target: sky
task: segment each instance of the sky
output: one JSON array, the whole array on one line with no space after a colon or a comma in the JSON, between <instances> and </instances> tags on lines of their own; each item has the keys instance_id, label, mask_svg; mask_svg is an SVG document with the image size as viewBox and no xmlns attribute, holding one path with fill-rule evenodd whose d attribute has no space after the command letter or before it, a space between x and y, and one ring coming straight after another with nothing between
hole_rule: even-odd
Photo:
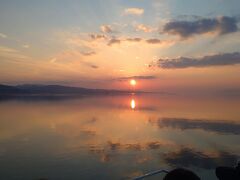
<instances>
[{"instance_id":1,"label":"sky","mask_svg":"<svg viewBox=\"0 0 240 180\"><path fill-rule=\"evenodd\" d=\"M93 88L130 89L129 81L134 78L137 82L136 88L142 90L178 92L240 89L240 83L240 0L132 0L20 0L0 0L0 84L55 84Z\"/></svg>"}]
</instances>

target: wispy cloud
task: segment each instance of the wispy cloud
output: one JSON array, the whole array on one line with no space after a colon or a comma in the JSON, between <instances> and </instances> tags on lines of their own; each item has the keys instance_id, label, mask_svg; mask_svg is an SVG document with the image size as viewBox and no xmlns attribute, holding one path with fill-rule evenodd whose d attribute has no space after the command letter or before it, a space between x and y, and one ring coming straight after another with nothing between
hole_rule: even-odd
<instances>
[{"instance_id":1,"label":"wispy cloud","mask_svg":"<svg viewBox=\"0 0 240 180\"><path fill-rule=\"evenodd\" d=\"M156 66L167 69L171 69L195 67L203 67L218 66L233 65L240 64L240 54L239 52L235 52L233 53L217 54L213 55L205 56L199 58L195 58L181 57L173 59L159 59L156 64L152 64L149 66Z\"/></svg>"},{"instance_id":2,"label":"wispy cloud","mask_svg":"<svg viewBox=\"0 0 240 180\"><path fill-rule=\"evenodd\" d=\"M114 44L120 44L121 42L121 40L119 39L114 38L112 39L108 42L109 47L110 46L112 46Z\"/></svg>"},{"instance_id":3,"label":"wispy cloud","mask_svg":"<svg viewBox=\"0 0 240 180\"><path fill-rule=\"evenodd\" d=\"M18 50L6 47L2 46L0 46L0 52L11 53L15 53L20 52Z\"/></svg>"},{"instance_id":4,"label":"wispy cloud","mask_svg":"<svg viewBox=\"0 0 240 180\"><path fill-rule=\"evenodd\" d=\"M139 42L143 39L141 38L127 38L126 41L135 42Z\"/></svg>"},{"instance_id":5,"label":"wispy cloud","mask_svg":"<svg viewBox=\"0 0 240 180\"><path fill-rule=\"evenodd\" d=\"M166 33L179 36L182 38L188 38L192 36L201 34L210 33L217 33L218 35L222 35L235 32L238 31L237 20L238 19L234 17L222 16L223 17L211 18L203 18L199 19L199 18L193 21L176 20L166 23L163 28L163 33Z\"/></svg>"},{"instance_id":6,"label":"wispy cloud","mask_svg":"<svg viewBox=\"0 0 240 180\"><path fill-rule=\"evenodd\" d=\"M87 56L95 55L97 53L93 51L88 51L86 52L82 52L81 51L82 55Z\"/></svg>"},{"instance_id":7,"label":"wispy cloud","mask_svg":"<svg viewBox=\"0 0 240 180\"><path fill-rule=\"evenodd\" d=\"M135 15L139 16L143 14L144 13L144 9L140 8L128 8L124 10L124 14L127 15Z\"/></svg>"},{"instance_id":8,"label":"wispy cloud","mask_svg":"<svg viewBox=\"0 0 240 180\"><path fill-rule=\"evenodd\" d=\"M155 39L147 39L146 42L150 44L158 44L162 42L161 40L157 39L153 38Z\"/></svg>"},{"instance_id":9,"label":"wispy cloud","mask_svg":"<svg viewBox=\"0 0 240 180\"><path fill-rule=\"evenodd\" d=\"M64 51L56 55L55 57L51 58L49 62L51 63L65 65L67 64L71 66L72 65L76 66L79 65L79 64L84 66L87 67L95 69L99 68L100 67L96 65L91 62L87 61L83 56L90 56L95 54L95 52L93 51L81 51L83 52L76 50L66 50L68 51Z\"/></svg>"},{"instance_id":10,"label":"wispy cloud","mask_svg":"<svg viewBox=\"0 0 240 180\"><path fill-rule=\"evenodd\" d=\"M0 38L7 38L8 36L6 34L0 33Z\"/></svg>"},{"instance_id":11,"label":"wispy cloud","mask_svg":"<svg viewBox=\"0 0 240 180\"><path fill-rule=\"evenodd\" d=\"M102 25L100 28L101 32L106 33L113 33L114 32L112 27L109 25Z\"/></svg>"},{"instance_id":12,"label":"wispy cloud","mask_svg":"<svg viewBox=\"0 0 240 180\"><path fill-rule=\"evenodd\" d=\"M25 43L22 47L27 49L30 48L30 45L26 44Z\"/></svg>"},{"instance_id":13,"label":"wispy cloud","mask_svg":"<svg viewBox=\"0 0 240 180\"><path fill-rule=\"evenodd\" d=\"M98 67L100 66L90 64L89 67L93 68L94 69L100 68Z\"/></svg>"},{"instance_id":14,"label":"wispy cloud","mask_svg":"<svg viewBox=\"0 0 240 180\"><path fill-rule=\"evenodd\" d=\"M145 76L136 76L122 77L117 78L117 80L122 81L133 79L138 80L147 80L156 79L157 77L152 75L149 75Z\"/></svg>"},{"instance_id":15,"label":"wispy cloud","mask_svg":"<svg viewBox=\"0 0 240 180\"><path fill-rule=\"evenodd\" d=\"M102 34L91 34L89 35L92 40L105 39L106 39L106 36Z\"/></svg>"},{"instance_id":16,"label":"wispy cloud","mask_svg":"<svg viewBox=\"0 0 240 180\"><path fill-rule=\"evenodd\" d=\"M153 31L154 29L150 27L143 24L140 24L136 26L136 31L142 31L148 33Z\"/></svg>"},{"instance_id":17,"label":"wispy cloud","mask_svg":"<svg viewBox=\"0 0 240 180\"><path fill-rule=\"evenodd\" d=\"M0 46L0 56L3 57L9 58L24 59L28 59L28 57L24 55L18 50L2 46Z\"/></svg>"},{"instance_id":18,"label":"wispy cloud","mask_svg":"<svg viewBox=\"0 0 240 180\"><path fill-rule=\"evenodd\" d=\"M151 45L155 45L168 46L174 44L174 41L166 40L161 40L156 38L148 39L143 39L138 37L134 38L129 37L127 38L113 38L108 41L108 46L111 46L115 44L128 43L126 42L135 43L142 43Z\"/></svg>"}]
</instances>

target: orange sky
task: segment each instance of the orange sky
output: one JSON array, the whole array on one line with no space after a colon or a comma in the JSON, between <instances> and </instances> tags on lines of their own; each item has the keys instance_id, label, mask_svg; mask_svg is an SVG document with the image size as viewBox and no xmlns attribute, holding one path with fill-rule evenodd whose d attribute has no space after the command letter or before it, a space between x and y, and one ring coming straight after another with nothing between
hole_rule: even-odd
<instances>
[{"instance_id":1,"label":"orange sky","mask_svg":"<svg viewBox=\"0 0 240 180\"><path fill-rule=\"evenodd\" d=\"M21 2L15 1L11 3L7 2L2 3L0 9L0 84L20 84L24 83L37 84L56 84L97 88L130 89L129 80L134 78L137 82L135 89L155 91L169 91L173 92L191 90L219 90L240 88L239 71L240 73L239 34L238 1L225 2L214 0L210 2L204 0L195 5L188 1L179 4L176 0L163 2L155 0L145 1L112 1L108 0L104 3L97 0L93 1L70 2L62 0L58 5L54 2L42 1L38 3L34 2ZM109 8L105 7L107 3Z\"/></svg>"}]
</instances>

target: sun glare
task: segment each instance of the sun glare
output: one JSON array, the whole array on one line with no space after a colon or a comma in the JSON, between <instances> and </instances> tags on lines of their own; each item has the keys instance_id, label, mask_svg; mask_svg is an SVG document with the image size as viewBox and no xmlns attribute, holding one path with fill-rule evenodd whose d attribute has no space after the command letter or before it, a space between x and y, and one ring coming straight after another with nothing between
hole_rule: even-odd
<instances>
[{"instance_id":1,"label":"sun glare","mask_svg":"<svg viewBox=\"0 0 240 180\"><path fill-rule=\"evenodd\" d=\"M133 79L131 80L130 81L131 86L135 86L136 84L136 80Z\"/></svg>"},{"instance_id":2,"label":"sun glare","mask_svg":"<svg viewBox=\"0 0 240 180\"><path fill-rule=\"evenodd\" d=\"M136 106L135 101L136 100L132 99L130 104L132 109L135 109Z\"/></svg>"}]
</instances>

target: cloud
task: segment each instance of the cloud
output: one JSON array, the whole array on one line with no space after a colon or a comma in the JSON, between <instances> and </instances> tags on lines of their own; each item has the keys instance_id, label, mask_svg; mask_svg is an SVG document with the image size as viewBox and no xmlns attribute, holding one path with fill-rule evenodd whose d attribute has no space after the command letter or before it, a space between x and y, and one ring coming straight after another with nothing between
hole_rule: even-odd
<instances>
[{"instance_id":1,"label":"cloud","mask_svg":"<svg viewBox=\"0 0 240 180\"><path fill-rule=\"evenodd\" d=\"M140 38L133 38L119 39L114 38L112 39L108 42L109 47L110 46L114 44L119 44L125 41L132 42L137 42L135 43L140 42L144 39ZM161 43L161 41L157 39L149 39L144 41L147 42L149 44L157 44Z\"/></svg>"},{"instance_id":2,"label":"cloud","mask_svg":"<svg viewBox=\"0 0 240 180\"><path fill-rule=\"evenodd\" d=\"M95 69L100 68L98 66L94 65L90 65L91 68Z\"/></svg>"},{"instance_id":3,"label":"cloud","mask_svg":"<svg viewBox=\"0 0 240 180\"><path fill-rule=\"evenodd\" d=\"M175 41L169 40L162 40L155 38L151 38L153 39L146 39L145 42L150 45L159 45L163 47L167 47L172 45L175 44Z\"/></svg>"},{"instance_id":4,"label":"cloud","mask_svg":"<svg viewBox=\"0 0 240 180\"><path fill-rule=\"evenodd\" d=\"M146 42L150 44L158 44L162 42L161 40L157 39L147 39Z\"/></svg>"},{"instance_id":5,"label":"cloud","mask_svg":"<svg viewBox=\"0 0 240 180\"><path fill-rule=\"evenodd\" d=\"M163 118L156 121L151 121L149 122L156 123L157 123L158 127L161 128L171 128L183 130L194 129L199 129L207 131L209 131L222 134L230 134L239 135L240 133L240 123L235 123L230 121L224 120L226 121L220 120L216 121L205 119L196 119L176 118Z\"/></svg>"},{"instance_id":6,"label":"cloud","mask_svg":"<svg viewBox=\"0 0 240 180\"><path fill-rule=\"evenodd\" d=\"M110 154L111 156L111 158L106 158L108 160L112 160L116 157L120 150L121 151L134 151L136 152L141 151L152 150L157 152L160 148L168 146L168 147L172 146L176 146L171 143L166 141L156 141L136 142L122 142L110 140L109 139L103 147L101 147L97 145L91 145L89 149L90 153L97 154L95 155L100 155L100 160L105 159L106 156L109 157ZM135 161L137 163L144 163L152 159L151 156L147 156L143 157L141 155L140 159L139 157L136 157L132 160ZM90 131L90 138L92 134Z\"/></svg>"},{"instance_id":7,"label":"cloud","mask_svg":"<svg viewBox=\"0 0 240 180\"><path fill-rule=\"evenodd\" d=\"M81 65L95 69L99 68L98 66L91 63L82 58L82 56L89 56L95 54L95 52L91 51L82 51L82 52L78 50L67 50L58 54L49 61L50 63L63 64L70 64L74 63L81 64Z\"/></svg>"},{"instance_id":8,"label":"cloud","mask_svg":"<svg viewBox=\"0 0 240 180\"><path fill-rule=\"evenodd\" d=\"M121 81L133 79L138 80L148 80L155 79L158 77L154 76L150 75L151 76L137 76L123 77L117 78L117 80Z\"/></svg>"},{"instance_id":9,"label":"cloud","mask_svg":"<svg viewBox=\"0 0 240 180\"><path fill-rule=\"evenodd\" d=\"M165 161L170 165L174 167L192 167L192 166L205 169L215 169L218 165L230 166L234 165L238 158L239 158L237 155L228 153L229 152L218 152L218 154L214 155L210 155L205 152L197 151L193 149L189 148L183 148L178 151L165 154L163 157L164 161Z\"/></svg>"},{"instance_id":10,"label":"cloud","mask_svg":"<svg viewBox=\"0 0 240 180\"><path fill-rule=\"evenodd\" d=\"M81 52L82 55L87 56L95 55L97 53L93 51L88 51L86 52Z\"/></svg>"},{"instance_id":11,"label":"cloud","mask_svg":"<svg viewBox=\"0 0 240 180\"><path fill-rule=\"evenodd\" d=\"M102 25L100 28L101 32L106 33L113 33L113 30L111 26L109 25Z\"/></svg>"},{"instance_id":12,"label":"cloud","mask_svg":"<svg viewBox=\"0 0 240 180\"><path fill-rule=\"evenodd\" d=\"M129 143L125 145L125 149L129 150L133 150L138 151L143 150L143 148L144 148L142 144L138 143Z\"/></svg>"},{"instance_id":13,"label":"cloud","mask_svg":"<svg viewBox=\"0 0 240 180\"><path fill-rule=\"evenodd\" d=\"M110 46L111 46L115 44L120 44L121 42L121 40L114 38L112 39L108 42L109 47Z\"/></svg>"},{"instance_id":14,"label":"cloud","mask_svg":"<svg viewBox=\"0 0 240 180\"><path fill-rule=\"evenodd\" d=\"M30 58L24 55L18 50L2 46L0 46L0 57L8 58L13 59L28 59Z\"/></svg>"},{"instance_id":15,"label":"cloud","mask_svg":"<svg viewBox=\"0 0 240 180\"><path fill-rule=\"evenodd\" d=\"M164 145L158 141L151 141L153 142L148 142L147 145L148 148L151 149L158 149L162 146Z\"/></svg>"},{"instance_id":16,"label":"cloud","mask_svg":"<svg viewBox=\"0 0 240 180\"><path fill-rule=\"evenodd\" d=\"M109 157L110 154L111 156L111 161L112 160L115 158L119 151L125 150L128 151L135 151L152 150L157 150L164 146L168 145L169 146L170 144L164 142L158 141L139 142L129 143L124 143L110 140L106 142L106 146L102 147L102 148L95 146L90 146L90 150L89 151L94 154L100 155L101 159L105 159L105 157L107 156L104 155L108 155L107 157ZM142 164L152 159L148 155L147 157L143 157L139 158L139 157L134 158L134 162L135 161ZM110 160L109 158L106 158L106 159L109 160Z\"/></svg>"},{"instance_id":17,"label":"cloud","mask_svg":"<svg viewBox=\"0 0 240 180\"><path fill-rule=\"evenodd\" d=\"M20 51L14 49L2 46L0 46L0 52L12 53L16 53Z\"/></svg>"},{"instance_id":18,"label":"cloud","mask_svg":"<svg viewBox=\"0 0 240 180\"><path fill-rule=\"evenodd\" d=\"M139 38L127 38L126 41L135 42L139 42L143 39Z\"/></svg>"},{"instance_id":19,"label":"cloud","mask_svg":"<svg viewBox=\"0 0 240 180\"><path fill-rule=\"evenodd\" d=\"M136 31L142 31L148 33L153 31L153 29L152 28L147 26L143 24L140 24L136 26Z\"/></svg>"},{"instance_id":20,"label":"cloud","mask_svg":"<svg viewBox=\"0 0 240 180\"><path fill-rule=\"evenodd\" d=\"M121 148L122 144L118 142L116 142L108 141L108 144L111 150L116 150L120 148Z\"/></svg>"},{"instance_id":21,"label":"cloud","mask_svg":"<svg viewBox=\"0 0 240 180\"><path fill-rule=\"evenodd\" d=\"M8 36L2 33L0 33L0 38L7 38Z\"/></svg>"},{"instance_id":22,"label":"cloud","mask_svg":"<svg viewBox=\"0 0 240 180\"><path fill-rule=\"evenodd\" d=\"M233 65L240 64L240 53L238 52L234 52L232 53L219 54L204 56L199 58L195 58L181 57L173 59L159 59L157 62L156 66L166 69L188 68L191 67L201 67L220 66ZM155 64L151 64L148 66L155 66Z\"/></svg>"},{"instance_id":23,"label":"cloud","mask_svg":"<svg viewBox=\"0 0 240 180\"><path fill-rule=\"evenodd\" d=\"M173 42L175 41L165 40L163 41L159 39L146 39L146 40L141 38L135 37L137 38L122 38L124 39L113 38L108 41L108 46L111 46L115 44L120 44L126 42L130 42L141 43L139 42L143 41L147 44L155 45L157 44L163 46L169 46L175 43Z\"/></svg>"},{"instance_id":24,"label":"cloud","mask_svg":"<svg viewBox=\"0 0 240 180\"><path fill-rule=\"evenodd\" d=\"M102 34L91 34L88 36L90 36L92 40L105 39L106 39L106 36Z\"/></svg>"},{"instance_id":25,"label":"cloud","mask_svg":"<svg viewBox=\"0 0 240 180\"><path fill-rule=\"evenodd\" d=\"M139 16L143 14L144 13L144 9L140 8L128 8L124 10L124 14L127 15L135 15Z\"/></svg>"},{"instance_id":26,"label":"cloud","mask_svg":"<svg viewBox=\"0 0 240 180\"><path fill-rule=\"evenodd\" d=\"M195 35L209 33L216 33L220 35L231 33L238 31L237 20L235 17L221 16L223 17L213 18L206 18L198 19L194 21L187 21L181 20L177 21L171 21L165 24L163 28L163 33L169 33L167 34L177 35L183 38L188 38Z\"/></svg>"},{"instance_id":27,"label":"cloud","mask_svg":"<svg viewBox=\"0 0 240 180\"><path fill-rule=\"evenodd\" d=\"M93 69L98 69L100 67L98 66L85 61L82 61L81 64L82 64L89 67Z\"/></svg>"},{"instance_id":28,"label":"cloud","mask_svg":"<svg viewBox=\"0 0 240 180\"><path fill-rule=\"evenodd\" d=\"M129 143L125 143L110 141L108 141L107 144L109 149L113 151L120 150L120 149L131 150L137 151L150 149L153 150L159 149L164 146L168 146L173 145L168 142L154 141L141 142Z\"/></svg>"},{"instance_id":29,"label":"cloud","mask_svg":"<svg viewBox=\"0 0 240 180\"><path fill-rule=\"evenodd\" d=\"M27 49L30 48L30 45L26 44L25 43L22 47Z\"/></svg>"}]
</instances>

